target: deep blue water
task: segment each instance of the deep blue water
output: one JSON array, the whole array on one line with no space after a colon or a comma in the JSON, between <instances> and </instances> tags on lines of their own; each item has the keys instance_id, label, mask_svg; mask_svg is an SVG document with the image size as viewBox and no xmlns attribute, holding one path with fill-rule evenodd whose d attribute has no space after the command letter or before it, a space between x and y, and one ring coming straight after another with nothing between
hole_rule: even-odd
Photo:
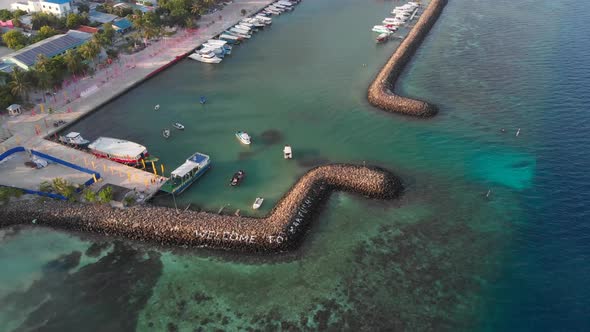
<instances>
[{"instance_id":1,"label":"deep blue water","mask_svg":"<svg viewBox=\"0 0 590 332\"><path fill-rule=\"evenodd\" d=\"M99 322L139 321L137 329L164 329L170 320L186 331L218 313L229 316L230 326L270 327L263 321L248 325L251 318L264 312L273 321L297 322L306 315L316 316L316 303L335 300L333 322L345 321L342 308L355 308L357 321L370 314L383 318L394 315L416 330L429 325L445 330L522 331L590 331L590 173L590 133L590 37L587 30L590 1L451 0L427 41L418 51L399 87L405 94L422 97L439 105L442 112L430 121L393 116L370 108L365 99L366 85L396 45L375 48L367 28L397 1L376 1L361 8L360 0L339 1L304 2L293 14L276 20L274 27L242 46L222 68L201 67L185 60L77 125L89 134L94 121L106 124L142 100L152 106L171 83L184 78L192 84L175 92L179 116L185 116L181 103L191 104L196 91L208 88L208 96L220 99L207 116L192 112L216 138L197 142L200 148L210 149L228 169L235 168L239 146L221 128L238 109L264 129L279 127L299 148L318 149L317 156L336 161L376 161L401 174L407 189L393 209L346 195L333 197L297 257L287 262L226 260L217 255L195 251L183 256L165 252L146 263L145 253L155 249L145 245L135 251L121 245L96 264L89 254L82 255L81 274L60 267L53 260L74 250L85 251L94 240L44 230L24 231L8 240L0 252L2 267L0 297L19 288L29 291L9 299L30 311L42 302L47 288L57 302L94 310L69 311L65 305L57 308L56 321L70 327L92 318ZM247 207L256 190L273 187L277 199L307 165L268 174L232 200ZM227 200L225 192L203 192L226 178L220 167L181 199L216 208ZM166 159L180 158L193 149L194 137L178 135L175 151L138 126L135 134ZM0 310L0 322L14 320L12 327L19 327L29 312L5 310ZM268 162L276 153L269 149L246 161L272 170L279 168ZM133 289L134 306L112 306L127 289ZM125 122L94 130L118 136L127 129ZM271 68L255 87L252 82L258 67ZM93 295L99 285L111 281L111 292ZM29 316L32 325L45 320L43 313ZM307 66L283 66L290 55L293 65L303 61ZM73 285L71 294L62 295L62 285ZM489 188L493 191L490 201L480 197ZM149 113L143 126L159 120ZM125 277L135 270L136 286ZM379 331L381 320L365 326ZM292 119L287 129L279 115ZM221 93L237 97L222 101ZM125 265L112 256L128 258ZM31 288L32 280L42 279L41 283ZM193 80L195 76L208 78L202 82ZM220 152L216 145L231 146Z\"/></svg>"}]
</instances>

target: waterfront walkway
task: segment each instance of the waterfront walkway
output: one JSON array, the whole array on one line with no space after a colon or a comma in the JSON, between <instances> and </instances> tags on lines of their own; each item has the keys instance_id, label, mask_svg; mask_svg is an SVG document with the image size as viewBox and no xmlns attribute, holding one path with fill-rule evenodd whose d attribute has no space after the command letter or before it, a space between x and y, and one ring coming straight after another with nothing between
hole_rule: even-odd
<instances>
[{"instance_id":1,"label":"waterfront walkway","mask_svg":"<svg viewBox=\"0 0 590 332\"><path fill-rule=\"evenodd\" d=\"M144 81L155 73L193 50L201 44L222 32L243 18L240 10L245 9L249 16L275 0L235 0L220 11L202 17L199 21L200 29L190 30L179 30L175 35L153 42L140 52L130 55L121 54L119 60L104 68L98 69L93 76L85 77L66 85L54 96L48 97L43 106L37 105L34 111L29 111L18 117L7 119L3 125L4 129L12 135L0 144L0 153L16 146L22 146L44 152L69 161L76 160L76 163L95 160L90 154L42 139L55 134L62 127L54 127L53 123L59 119L71 123L88 113L96 109ZM104 181L122 186L130 189L145 188L145 180L148 180L147 193L158 191L159 185L152 185L153 174L101 159L98 162L97 169L103 176ZM47 114L50 107L55 111L51 114ZM111 166L115 171L110 172Z\"/></svg>"}]
</instances>

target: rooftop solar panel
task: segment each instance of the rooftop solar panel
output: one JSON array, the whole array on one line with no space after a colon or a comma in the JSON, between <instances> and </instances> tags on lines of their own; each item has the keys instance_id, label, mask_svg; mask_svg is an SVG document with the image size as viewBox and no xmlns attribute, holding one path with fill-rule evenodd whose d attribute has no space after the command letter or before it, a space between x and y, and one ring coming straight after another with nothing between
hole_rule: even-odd
<instances>
[{"instance_id":1,"label":"rooftop solar panel","mask_svg":"<svg viewBox=\"0 0 590 332\"><path fill-rule=\"evenodd\" d=\"M65 51L81 44L87 39L76 38L68 34L53 37L32 45L20 51L14 53L11 57L29 66L36 64L38 54L43 54L48 57L52 57Z\"/></svg>"}]
</instances>

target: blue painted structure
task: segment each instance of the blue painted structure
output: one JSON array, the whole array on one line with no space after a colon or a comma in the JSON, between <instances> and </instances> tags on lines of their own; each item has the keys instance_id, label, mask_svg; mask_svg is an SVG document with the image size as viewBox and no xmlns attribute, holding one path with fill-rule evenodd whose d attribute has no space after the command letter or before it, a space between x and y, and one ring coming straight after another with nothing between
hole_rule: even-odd
<instances>
[{"instance_id":1,"label":"blue painted structure","mask_svg":"<svg viewBox=\"0 0 590 332\"><path fill-rule=\"evenodd\" d=\"M63 160L34 150L30 150L32 154L52 162L86 173L93 175L89 180L84 183L84 186L88 186L94 183L94 176L97 180L101 178L100 173L94 171L69 162ZM27 189L15 187L29 194L34 194L38 195L52 198L56 199L67 200L67 198L61 195L57 194ZM7 157L15 153L21 152L25 152L26 150L24 147L20 146L8 150L1 154L0 155L0 161L4 160ZM82 189L78 189L78 193L79 191Z\"/></svg>"}]
</instances>

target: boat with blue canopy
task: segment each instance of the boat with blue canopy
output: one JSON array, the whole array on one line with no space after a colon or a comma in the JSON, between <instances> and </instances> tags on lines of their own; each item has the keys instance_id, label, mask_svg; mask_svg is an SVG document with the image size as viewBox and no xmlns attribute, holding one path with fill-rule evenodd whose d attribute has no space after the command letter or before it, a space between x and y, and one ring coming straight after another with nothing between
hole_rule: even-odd
<instances>
[{"instance_id":1,"label":"boat with blue canopy","mask_svg":"<svg viewBox=\"0 0 590 332\"><path fill-rule=\"evenodd\" d=\"M177 195L181 194L185 190L200 177L210 168L211 164L209 155L197 152L191 156L180 166L173 171L172 172L170 177L160 189L161 191Z\"/></svg>"}]
</instances>

